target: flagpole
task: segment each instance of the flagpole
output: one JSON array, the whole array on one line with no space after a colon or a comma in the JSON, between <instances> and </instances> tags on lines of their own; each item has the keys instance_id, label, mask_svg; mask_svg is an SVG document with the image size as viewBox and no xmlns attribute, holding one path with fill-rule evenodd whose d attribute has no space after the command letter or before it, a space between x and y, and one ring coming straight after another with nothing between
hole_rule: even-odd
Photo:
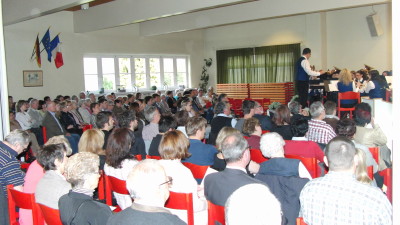
<instances>
[{"instance_id":1,"label":"flagpole","mask_svg":"<svg viewBox=\"0 0 400 225\"><path fill-rule=\"evenodd\" d=\"M36 41L35 39L35 44L32 52L31 59L31 61L36 52ZM39 32L37 35L37 40L38 38ZM40 44L40 43L39 42L39 44Z\"/></svg>"}]
</instances>

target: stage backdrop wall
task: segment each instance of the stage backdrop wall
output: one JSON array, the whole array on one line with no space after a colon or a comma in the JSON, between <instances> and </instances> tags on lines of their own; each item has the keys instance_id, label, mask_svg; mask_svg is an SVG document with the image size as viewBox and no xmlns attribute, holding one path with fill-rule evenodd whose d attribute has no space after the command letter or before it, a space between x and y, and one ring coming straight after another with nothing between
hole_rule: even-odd
<instances>
[{"instance_id":1,"label":"stage backdrop wall","mask_svg":"<svg viewBox=\"0 0 400 225\"><path fill-rule=\"evenodd\" d=\"M29 97L42 98L47 94L53 98L58 94L69 95L77 94L84 89L83 64L83 54L90 53L145 54L181 54L190 56L192 77L190 85L198 85L203 63L203 44L202 31L194 31L163 35L151 37L139 37L139 25L131 25L87 33L73 33L73 18L71 12L61 12L54 14L4 27L5 35L5 44L9 94L13 96L14 100L25 99ZM64 65L59 69L55 68L54 62L49 63L45 52L42 53L42 68L38 68L36 61L30 62L30 58L36 37L37 33L40 32L39 40L43 36L49 26L51 26L51 38L58 34L57 33L61 32L60 37L62 43L62 51L64 59ZM22 76L22 70L39 70L43 70L44 81L43 87L23 87Z\"/></svg>"},{"instance_id":2,"label":"stage backdrop wall","mask_svg":"<svg viewBox=\"0 0 400 225\"><path fill-rule=\"evenodd\" d=\"M374 5L374 10L378 12L384 33L381 37L371 37L366 20L366 18L372 11L371 7L364 7L332 11L324 13L317 13L265 20L212 28L206 30L204 34L205 42L205 57L216 58L216 50L241 48L248 47L300 43L302 48L307 47L312 48L312 56L310 60L311 64L316 66L317 69L329 69L335 66L341 68L358 69L362 67L364 63L373 66L381 71L392 68L391 61L391 14L389 5ZM214 86L216 82L216 65L214 64L210 69L210 81Z\"/></svg>"}]
</instances>

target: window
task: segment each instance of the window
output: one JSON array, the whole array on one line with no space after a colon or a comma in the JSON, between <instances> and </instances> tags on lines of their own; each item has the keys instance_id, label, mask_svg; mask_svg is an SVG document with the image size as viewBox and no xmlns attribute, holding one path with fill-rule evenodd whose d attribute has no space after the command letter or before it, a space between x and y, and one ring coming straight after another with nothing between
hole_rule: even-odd
<instances>
[{"instance_id":1,"label":"window","mask_svg":"<svg viewBox=\"0 0 400 225\"><path fill-rule=\"evenodd\" d=\"M187 88L189 72L188 74L189 58L186 56L138 56L134 55L130 56L90 56L84 57L84 66L85 88L88 91L97 91L103 88L107 91L113 91L119 89L124 89L127 91L132 91L136 88L143 89L150 89L155 85L158 89L171 88L178 88L179 85L183 85Z\"/></svg>"}]
</instances>

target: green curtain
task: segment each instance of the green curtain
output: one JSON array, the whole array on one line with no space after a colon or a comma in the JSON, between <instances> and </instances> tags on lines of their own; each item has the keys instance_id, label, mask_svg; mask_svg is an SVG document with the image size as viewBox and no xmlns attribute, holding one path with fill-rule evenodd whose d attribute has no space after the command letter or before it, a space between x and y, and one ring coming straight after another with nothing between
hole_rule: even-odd
<instances>
[{"instance_id":1,"label":"green curtain","mask_svg":"<svg viewBox=\"0 0 400 225\"><path fill-rule=\"evenodd\" d=\"M217 51L217 83L270 83L289 82L294 81L294 70L295 64L300 55L300 44L290 44L286 45L281 45L239 49L225 50Z\"/></svg>"},{"instance_id":2,"label":"green curtain","mask_svg":"<svg viewBox=\"0 0 400 225\"><path fill-rule=\"evenodd\" d=\"M253 48L242 48L244 49L221 50L217 51L217 83L247 83L250 76L254 73L253 64Z\"/></svg>"}]
</instances>

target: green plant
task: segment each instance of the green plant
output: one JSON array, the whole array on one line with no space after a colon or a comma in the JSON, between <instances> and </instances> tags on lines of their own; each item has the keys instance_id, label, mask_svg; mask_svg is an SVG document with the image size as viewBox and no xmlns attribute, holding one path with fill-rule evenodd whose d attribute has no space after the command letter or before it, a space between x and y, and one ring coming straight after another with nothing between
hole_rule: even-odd
<instances>
[{"instance_id":1,"label":"green plant","mask_svg":"<svg viewBox=\"0 0 400 225\"><path fill-rule=\"evenodd\" d=\"M273 111L274 111L282 104L279 102L273 102L269 105L269 109Z\"/></svg>"},{"instance_id":2,"label":"green plant","mask_svg":"<svg viewBox=\"0 0 400 225\"><path fill-rule=\"evenodd\" d=\"M157 86L151 86L151 90L157 90Z\"/></svg>"},{"instance_id":3,"label":"green plant","mask_svg":"<svg viewBox=\"0 0 400 225\"><path fill-rule=\"evenodd\" d=\"M204 89L202 90L207 90L208 83L209 79L209 74L208 70L209 68L212 64L212 58L207 58L209 59L204 59L204 64L202 68L202 74L200 78L199 88Z\"/></svg>"}]
</instances>

